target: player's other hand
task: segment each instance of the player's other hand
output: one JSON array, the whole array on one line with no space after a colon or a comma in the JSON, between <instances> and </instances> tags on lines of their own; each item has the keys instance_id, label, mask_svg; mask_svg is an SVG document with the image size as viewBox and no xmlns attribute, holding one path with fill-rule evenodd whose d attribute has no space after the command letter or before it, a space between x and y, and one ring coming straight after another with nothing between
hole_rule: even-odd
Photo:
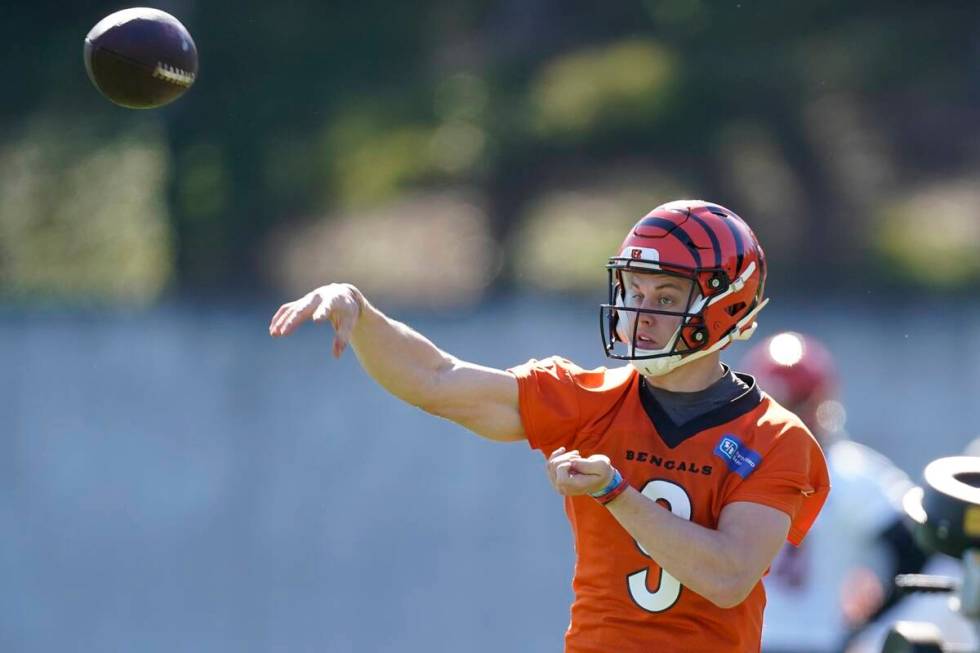
<instances>
[{"instance_id":1,"label":"player's other hand","mask_svg":"<svg viewBox=\"0 0 980 653\"><path fill-rule=\"evenodd\" d=\"M269 334L275 337L287 336L306 321L321 322L328 321L332 324L335 334L332 351L334 357L339 357L349 343L352 331L360 315L360 303L357 289L348 284L329 284L315 289L300 298L282 305L273 316L269 326Z\"/></svg>"},{"instance_id":2,"label":"player's other hand","mask_svg":"<svg viewBox=\"0 0 980 653\"><path fill-rule=\"evenodd\" d=\"M582 457L577 450L567 451L563 447L556 450L549 456L546 466L549 478L556 491L565 496L572 496L595 493L605 488L612 479L614 471L609 459L606 455L597 454L586 457Z\"/></svg>"}]
</instances>

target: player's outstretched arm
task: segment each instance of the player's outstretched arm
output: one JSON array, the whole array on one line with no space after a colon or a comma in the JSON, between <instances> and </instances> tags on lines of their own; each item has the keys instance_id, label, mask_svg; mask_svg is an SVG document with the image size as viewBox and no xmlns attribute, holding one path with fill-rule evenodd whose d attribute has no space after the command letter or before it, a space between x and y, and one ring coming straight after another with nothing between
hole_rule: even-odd
<instances>
[{"instance_id":1,"label":"player's outstretched arm","mask_svg":"<svg viewBox=\"0 0 980 653\"><path fill-rule=\"evenodd\" d=\"M525 439L518 408L518 387L516 378L508 372L462 361L441 350L423 336L406 325L391 319L369 303L360 291L350 284L328 284L280 307L270 322L269 331L273 337L287 336L306 321L329 322L334 328L333 355L339 357L348 344L352 346L365 371L388 391L403 400L431 413L451 420L489 439L507 441Z\"/></svg>"}]
</instances>

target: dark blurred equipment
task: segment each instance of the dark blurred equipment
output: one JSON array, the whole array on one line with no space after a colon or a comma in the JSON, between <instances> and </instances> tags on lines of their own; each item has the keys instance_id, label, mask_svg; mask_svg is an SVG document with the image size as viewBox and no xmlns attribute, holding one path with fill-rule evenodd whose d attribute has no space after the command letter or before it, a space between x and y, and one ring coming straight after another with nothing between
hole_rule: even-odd
<instances>
[{"instance_id":1,"label":"dark blurred equipment","mask_svg":"<svg viewBox=\"0 0 980 653\"><path fill-rule=\"evenodd\" d=\"M198 56L195 44L187 29L175 18L166 12L150 8L132 8L119 11L108 16L95 25L86 37L84 47L84 60L89 77L100 92L113 102L123 107L142 109L160 107L176 99L188 90L195 80L198 69Z\"/></svg>"},{"instance_id":2,"label":"dark blurred equipment","mask_svg":"<svg viewBox=\"0 0 980 653\"><path fill-rule=\"evenodd\" d=\"M940 553L961 558L963 565L963 579L913 574L896 577L896 584L901 591L951 593L953 600L950 607L972 622L980 634L980 457L960 456L937 459L925 467L923 485L909 491L903 503L906 511L916 524L915 534L918 544L928 553ZM939 629L933 623L899 622L893 627L883 646L883 653L920 653L962 650L946 644Z\"/></svg>"}]
</instances>

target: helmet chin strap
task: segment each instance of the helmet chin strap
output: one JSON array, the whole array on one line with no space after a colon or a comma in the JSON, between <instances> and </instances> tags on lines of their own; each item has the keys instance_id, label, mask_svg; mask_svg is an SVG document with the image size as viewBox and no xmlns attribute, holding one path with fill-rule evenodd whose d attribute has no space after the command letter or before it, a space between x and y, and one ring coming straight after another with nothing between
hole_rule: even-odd
<instances>
[{"instance_id":1,"label":"helmet chin strap","mask_svg":"<svg viewBox=\"0 0 980 653\"><path fill-rule=\"evenodd\" d=\"M681 354L665 355L673 349L680 334L682 326L678 326L669 341L663 348L656 350L639 349L632 343L629 348L629 356L659 356L655 358L649 358L638 360L629 361L643 376L661 376L667 373L686 362L685 358Z\"/></svg>"},{"instance_id":2,"label":"helmet chin strap","mask_svg":"<svg viewBox=\"0 0 980 653\"><path fill-rule=\"evenodd\" d=\"M657 377L665 375L689 361L690 357L684 357L679 354L669 356L651 359L637 360L631 360L630 364L644 376L649 377ZM636 350L640 353L648 353L643 350Z\"/></svg>"}]
</instances>

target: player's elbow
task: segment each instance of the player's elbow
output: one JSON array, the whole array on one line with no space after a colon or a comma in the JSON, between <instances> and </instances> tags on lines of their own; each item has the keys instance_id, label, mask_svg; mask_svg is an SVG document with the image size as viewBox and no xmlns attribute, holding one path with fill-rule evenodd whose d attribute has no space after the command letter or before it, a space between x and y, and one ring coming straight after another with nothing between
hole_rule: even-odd
<instances>
[{"instance_id":1,"label":"player's elbow","mask_svg":"<svg viewBox=\"0 0 980 653\"><path fill-rule=\"evenodd\" d=\"M412 403L418 408L432 415L458 423L463 423L470 415L473 410L472 402L467 401L465 397L460 397L454 394L451 388L440 380L420 386L417 390L417 398Z\"/></svg>"},{"instance_id":2,"label":"player's elbow","mask_svg":"<svg viewBox=\"0 0 980 653\"><path fill-rule=\"evenodd\" d=\"M434 416L452 420L453 418L453 412L448 404L440 401L437 397L424 395L411 402L416 407Z\"/></svg>"},{"instance_id":3,"label":"player's elbow","mask_svg":"<svg viewBox=\"0 0 980 653\"><path fill-rule=\"evenodd\" d=\"M526 439L518 415L511 419L507 419L492 411L471 409L465 406L436 406L429 408L421 407L431 414L453 422L479 436L492 441L501 442L513 442Z\"/></svg>"},{"instance_id":4,"label":"player's elbow","mask_svg":"<svg viewBox=\"0 0 980 653\"><path fill-rule=\"evenodd\" d=\"M739 598L737 594L724 588L716 588L709 592L705 593L704 597L713 604L718 607L724 609L732 608L738 605L745 597Z\"/></svg>"},{"instance_id":5,"label":"player's elbow","mask_svg":"<svg viewBox=\"0 0 980 653\"><path fill-rule=\"evenodd\" d=\"M446 355L438 365L419 374L413 381L411 389L412 396L410 403L430 414L448 419L453 420L457 402L452 392L452 385L449 379L449 374L453 368L454 359Z\"/></svg>"},{"instance_id":6,"label":"player's elbow","mask_svg":"<svg viewBox=\"0 0 980 653\"><path fill-rule=\"evenodd\" d=\"M726 577L720 577L705 597L719 608L726 609L733 608L742 603L751 593L756 581L739 574L733 574Z\"/></svg>"}]
</instances>

